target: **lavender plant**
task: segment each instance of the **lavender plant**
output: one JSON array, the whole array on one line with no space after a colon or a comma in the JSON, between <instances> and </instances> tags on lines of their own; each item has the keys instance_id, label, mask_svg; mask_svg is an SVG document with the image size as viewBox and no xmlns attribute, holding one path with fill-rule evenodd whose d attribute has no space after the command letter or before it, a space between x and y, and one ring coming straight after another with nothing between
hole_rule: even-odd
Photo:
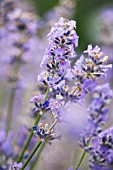
<instances>
[{"instance_id":1,"label":"lavender plant","mask_svg":"<svg viewBox=\"0 0 113 170\"><path fill-rule=\"evenodd\" d=\"M26 140L22 144L23 148L19 153L14 151L17 150L12 147L12 143L5 144L5 140L7 141L5 134L1 132L0 149L1 155L5 156L6 161L12 157L11 161L6 164L5 160L5 169L16 170L28 168L33 169L34 164L39 158L46 143L50 145L57 139L61 140L61 134L57 134L55 127L57 123L61 123L63 120L63 116L65 115L68 108L72 103L84 103L85 96L89 93L93 95L93 101L89 107L90 117L88 122L88 126L85 132L82 136L80 140L80 146L85 150L76 168L73 169L78 169L87 151L91 156L93 164L91 167L95 168L96 167L101 163L101 159L97 157L101 157L101 148L105 144L106 158L103 155L102 162L110 164L112 163L112 137L107 138L108 132L102 133L101 134L104 123L107 119L108 106L110 102L113 95L111 90L108 84L103 85L99 86L97 80L106 76L108 71L112 68L111 64L106 64L108 57L103 55L103 54L98 46L92 47L92 45L89 45L87 50L85 50L83 55L76 61L74 66L72 66L72 61L77 55L75 50L78 45L78 37L76 33L76 22L72 20L70 21L61 17L59 21L52 27L50 32L48 35L49 44L47 49L46 49L40 66L45 68L37 78L38 84L42 86L45 91L39 92L30 100L30 103L33 103L33 107L31 116L35 118L34 126L29 129L29 134ZM48 117L45 124L41 123L41 119L46 115ZM2 159L2 163L0 168L3 170L4 166L3 157ZM34 140L35 146L30 148L32 140ZM19 142L14 145L19 150L19 144L22 142ZM108 157L108 149L106 152L106 147L109 149L110 156ZM7 156L8 152L4 152L7 150L12 152ZM30 151L29 152L26 157L26 151ZM112 128L110 132L111 137L112 135ZM32 162L30 168L29 166L30 162ZM92 141L93 145L89 146ZM98 149L97 144L99 147Z\"/></svg>"}]
</instances>

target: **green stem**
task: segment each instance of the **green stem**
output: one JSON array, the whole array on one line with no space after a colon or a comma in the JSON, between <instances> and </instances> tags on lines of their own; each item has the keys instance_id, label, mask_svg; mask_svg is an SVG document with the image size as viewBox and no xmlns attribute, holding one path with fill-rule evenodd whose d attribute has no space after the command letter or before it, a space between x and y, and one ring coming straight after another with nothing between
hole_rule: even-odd
<instances>
[{"instance_id":1,"label":"green stem","mask_svg":"<svg viewBox=\"0 0 113 170\"><path fill-rule=\"evenodd\" d=\"M31 170L33 170L40 157L41 154L46 144L47 143L43 143L35 159L31 164ZM55 120L48 130L49 131L50 130L56 125L57 121L58 120Z\"/></svg>"},{"instance_id":2,"label":"green stem","mask_svg":"<svg viewBox=\"0 0 113 170\"><path fill-rule=\"evenodd\" d=\"M55 125L56 125L57 121L57 119L55 119L55 120L51 126L49 127L48 131L52 130Z\"/></svg>"},{"instance_id":3,"label":"green stem","mask_svg":"<svg viewBox=\"0 0 113 170\"><path fill-rule=\"evenodd\" d=\"M84 151L79 161L77 166L76 166L74 170L78 170L78 169L80 166L85 156L86 152L87 151Z\"/></svg>"},{"instance_id":4,"label":"green stem","mask_svg":"<svg viewBox=\"0 0 113 170\"><path fill-rule=\"evenodd\" d=\"M49 92L49 88L47 88L44 100L45 103L48 97Z\"/></svg>"},{"instance_id":5,"label":"green stem","mask_svg":"<svg viewBox=\"0 0 113 170\"><path fill-rule=\"evenodd\" d=\"M14 82L13 81L14 84L12 88L11 87L10 99L9 97L8 108L6 120L6 132L8 135L8 132L11 128L12 120L13 114L12 116L13 112L13 106L15 94L16 90L15 85L18 80L18 74L21 64L21 62L20 62L16 64L15 65L13 69L14 74L15 72L16 78ZM21 55L22 57L22 54Z\"/></svg>"},{"instance_id":6,"label":"green stem","mask_svg":"<svg viewBox=\"0 0 113 170\"><path fill-rule=\"evenodd\" d=\"M86 152L85 149L79 161L77 166L76 166L74 170L78 170L78 169L80 166L85 156ZM89 146L91 139L91 138L90 136L87 146Z\"/></svg>"},{"instance_id":7,"label":"green stem","mask_svg":"<svg viewBox=\"0 0 113 170\"><path fill-rule=\"evenodd\" d=\"M17 163L21 162L21 161L26 150L27 149L33 135L33 130L31 130L31 131L24 146L17 160ZM39 113L35 121L34 125L35 127L38 123L41 117L41 116ZM48 87L45 95L44 102L46 101L49 93L49 89Z\"/></svg>"},{"instance_id":8,"label":"green stem","mask_svg":"<svg viewBox=\"0 0 113 170\"><path fill-rule=\"evenodd\" d=\"M21 170L25 170L24 169L28 164L34 155L35 153L42 143L40 140L40 143L39 141L33 150L24 164L21 169ZM48 130L49 131L56 125L57 121L58 120L55 120ZM39 156L40 156L40 155L39 154Z\"/></svg>"},{"instance_id":9,"label":"green stem","mask_svg":"<svg viewBox=\"0 0 113 170\"><path fill-rule=\"evenodd\" d=\"M34 161L33 160L30 166L30 170L33 170L35 167L40 157L43 150L46 145L46 143L42 143L42 144L39 151L38 150L38 155L37 153L36 157Z\"/></svg>"},{"instance_id":10,"label":"green stem","mask_svg":"<svg viewBox=\"0 0 113 170\"><path fill-rule=\"evenodd\" d=\"M21 162L21 161L26 150L27 149L33 135L33 130L31 130L31 131L24 146L20 154L20 155L17 160L17 163ZM35 121L34 126L37 125L41 117L41 115L39 113Z\"/></svg>"},{"instance_id":11,"label":"green stem","mask_svg":"<svg viewBox=\"0 0 113 170\"><path fill-rule=\"evenodd\" d=\"M24 169L32 158L35 153L41 144L42 142L40 140L40 143L39 141L35 147L26 161L22 167L21 170L25 170Z\"/></svg>"}]
</instances>

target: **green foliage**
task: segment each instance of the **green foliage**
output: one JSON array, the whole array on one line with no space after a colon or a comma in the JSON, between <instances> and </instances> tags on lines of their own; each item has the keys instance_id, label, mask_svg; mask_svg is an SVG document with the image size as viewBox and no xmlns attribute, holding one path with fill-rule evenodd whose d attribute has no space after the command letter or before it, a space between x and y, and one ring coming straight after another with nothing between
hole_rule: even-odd
<instances>
[{"instance_id":1,"label":"green foliage","mask_svg":"<svg viewBox=\"0 0 113 170\"><path fill-rule=\"evenodd\" d=\"M59 1L57 0L33 0L34 5L38 13L38 15L43 16L45 13L56 5L57 5Z\"/></svg>"},{"instance_id":2,"label":"green foliage","mask_svg":"<svg viewBox=\"0 0 113 170\"><path fill-rule=\"evenodd\" d=\"M80 50L84 50L86 48L87 44L93 43L93 44L97 42L93 42L93 40L95 32L92 31L95 30L96 26L96 25L93 24L95 24L96 16L97 12L101 9L105 7L111 7L109 6L113 5L113 0L106 0L108 1L100 0L79 0L77 1L76 12L74 17L74 21L75 19L77 23L77 34L80 35L78 36L83 38L79 40L79 44ZM89 36L86 35L90 34L90 43L89 40ZM95 26L95 28L93 27Z\"/></svg>"}]
</instances>

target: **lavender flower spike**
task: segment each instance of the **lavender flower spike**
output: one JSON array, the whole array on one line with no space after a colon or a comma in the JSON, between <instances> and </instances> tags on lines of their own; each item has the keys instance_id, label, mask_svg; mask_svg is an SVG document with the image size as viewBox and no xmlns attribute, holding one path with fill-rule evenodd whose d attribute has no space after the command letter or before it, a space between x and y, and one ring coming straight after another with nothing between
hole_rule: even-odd
<instances>
[{"instance_id":1,"label":"lavender flower spike","mask_svg":"<svg viewBox=\"0 0 113 170\"><path fill-rule=\"evenodd\" d=\"M52 58L53 60L53 58L60 63L61 63L69 58L77 56L75 54L74 48L78 46L78 37L75 30L76 26L76 22L71 20L71 21L68 20L61 17L59 21L51 29L50 33L48 35L49 44L44 55L44 57L42 61L41 66L45 65L47 64L49 59Z\"/></svg>"},{"instance_id":2,"label":"lavender flower spike","mask_svg":"<svg viewBox=\"0 0 113 170\"><path fill-rule=\"evenodd\" d=\"M91 142L94 144L91 146L89 150L89 154L91 155L91 165L89 166L95 170L97 170L97 167L103 170L106 169L112 170L113 166L113 127L110 128L99 134L97 138Z\"/></svg>"},{"instance_id":3,"label":"lavender flower spike","mask_svg":"<svg viewBox=\"0 0 113 170\"><path fill-rule=\"evenodd\" d=\"M86 127L85 131L83 135L81 135L80 144L80 146L84 148L85 147L87 147L89 142L91 138L97 136L102 130L102 128L108 120L108 116L107 114L109 110L108 107L111 102L111 100L113 97L113 91L110 89L109 84L103 84L105 85L100 85L95 87L93 91L93 100L88 110L90 114L89 116L87 128Z\"/></svg>"},{"instance_id":4,"label":"lavender flower spike","mask_svg":"<svg viewBox=\"0 0 113 170\"><path fill-rule=\"evenodd\" d=\"M105 65L106 61L107 63L108 57L109 56L103 56L103 52L101 52L101 49L97 46L96 45L93 49L92 45L88 45L88 49L83 52L88 54L88 59L86 59L86 62L89 64L87 64L89 69L92 68L92 72L91 76L95 77L94 78L99 76L100 77L105 77L107 72L108 71L112 68L112 64Z\"/></svg>"},{"instance_id":5,"label":"lavender flower spike","mask_svg":"<svg viewBox=\"0 0 113 170\"><path fill-rule=\"evenodd\" d=\"M100 127L104 124L103 123L107 121L108 119L107 113L109 109L108 108L109 103L110 105L111 100L113 97L113 91L110 89L109 84L106 84L98 86L94 89L93 94L94 92L93 97L93 101L90 106L89 108L90 116L90 122L93 122L91 123L98 127L99 125Z\"/></svg>"}]
</instances>

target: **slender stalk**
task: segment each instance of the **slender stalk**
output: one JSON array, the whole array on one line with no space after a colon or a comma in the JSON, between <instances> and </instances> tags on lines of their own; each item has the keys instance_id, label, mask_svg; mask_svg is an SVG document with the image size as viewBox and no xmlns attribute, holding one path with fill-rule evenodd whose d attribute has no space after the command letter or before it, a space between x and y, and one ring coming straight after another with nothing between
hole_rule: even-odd
<instances>
[{"instance_id":1,"label":"slender stalk","mask_svg":"<svg viewBox=\"0 0 113 170\"><path fill-rule=\"evenodd\" d=\"M42 143L37 155L36 156L35 160L33 161L32 162L30 166L30 170L33 170L35 167L40 157L43 150L46 145L46 143Z\"/></svg>"},{"instance_id":2,"label":"slender stalk","mask_svg":"<svg viewBox=\"0 0 113 170\"><path fill-rule=\"evenodd\" d=\"M42 143L41 147L34 161L32 162L30 167L32 167L29 169L33 170L40 157L43 150L46 144L47 143ZM52 129L55 125L57 122L57 120L55 120L48 130L48 131Z\"/></svg>"},{"instance_id":3,"label":"slender stalk","mask_svg":"<svg viewBox=\"0 0 113 170\"><path fill-rule=\"evenodd\" d=\"M31 163L30 170L33 170L34 169L36 164L38 161L43 150L46 144L47 143L43 143L34 161ZM48 131L52 129L56 124L57 123L57 119L56 119L53 124L52 124L48 130ZM64 103L64 106L62 107L64 107L66 103Z\"/></svg>"},{"instance_id":4,"label":"slender stalk","mask_svg":"<svg viewBox=\"0 0 113 170\"><path fill-rule=\"evenodd\" d=\"M6 120L6 132L8 135L8 132L11 128L13 113L13 106L15 94L16 90L15 85L18 80L18 74L21 64L21 62L20 62L16 64L15 65L13 69L14 72L17 77L15 78L17 78L14 82L13 88L12 86L10 90L11 91L10 94L8 105L7 115Z\"/></svg>"},{"instance_id":5,"label":"slender stalk","mask_svg":"<svg viewBox=\"0 0 113 170\"><path fill-rule=\"evenodd\" d=\"M11 129L12 117L13 109L13 105L15 93L15 88L12 88L10 94L10 96L8 104L8 108L6 120L6 132L8 135L8 131Z\"/></svg>"},{"instance_id":6,"label":"slender stalk","mask_svg":"<svg viewBox=\"0 0 113 170\"><path fill-rule=\"evenodd\" d=\"M78 170L78 169L80 166L86 154L86 153L85 149L84 152L83 152L81 157L79 161L77 166L76 166L74 170ZM91 138L90 136L87 146L89 146L91 139Z\"/></svg>"},{"instance_id":7,"label":"slender stalk","mask_svg":"<svg viewBox=\"0 0 113 170\"><path fill-rule=\"evenodd\" d=\"M84 151L79 161L77 166L76 166L74 170L78 170L78 169L80 166L85 156L86 152L87 151Z\"/></svg>"},{"instance_id":8,"label":"slender stalk","mask_svg":"<svg viewBox=\"0 0 113 170\"><path fill-rule=\"evenodd\" d=\"M21 170L25 170L24 169L28 164L34 155L35 153L38 149L42 143L41 140L40 143L39 141L33 150L24 164L21 169ZM56 125L57 121L58 120L55 120L48 130L49 131ZM40 155L39 154L39 156L40 156Z\"/></svg>"},{"instance_id":9,"label":"slender stalk","mask_svg":"<svg viewBox=\"0 0 113 170\"><path fill-rule=\"evenodd\" d=\"M35 153L39 147L42 143L40 140L40 143L39 141L35 147L26 161L22 167L21 170L25 170L24 169L32 158Z\"/></svg>"},{"instance_id":10,"label":"slender stalk","mask_svg":"<svg viewBox=\"0 0 113 170\"><path fill-rule=\"evenodd\" d=\"M55 125L56 125L57 121L57 119L55 119L55 120L51 126L49 127L48 131L52 130Z\"/></svg>"},{"instance_id":11,"label":"slender stalk","mask_svg":"<svg viewBox=\"0 0 113 170\"><path fill-rule=\"evenodd\" d=\"M49 88L47 88L44 100L45 103L48 97L49 92Z\"/></svg>"},{"instance_id":12,"label":"slender stalk","mask_svg":"<svg viewBox=\"0 0 113 170\"><path fill-rule=\"evenodd\" d=\"M17 160L17 163L21 162L21 161L26 150L27 149L33 135L33 130L31 130L31 131L24 146ZM34 126L37 125L41 117L41 115L39 113L35 121Z\"/></svg>"},{"instance_id":13,"label":"slender stalk","mask_svg":"<svg viewBox=\"0 0 113 170\"><path fill-rule=\"evenodd\" d=\"M34 161L31 163L30 170L33 170L34 169L36 164L38 161L43 150L46 144L47 143L43 143ZM56 124L57 123L57 119L56 119L53 124L52 124L48 130L48 131L52 129ZM66 103L64 103L64 106L62 107L64 107Z\"/></svg>"},{"instance_id":14,"label":"slender stalk","mask_svg":"<svg viewBox=\"0 0 113 170\"><path fill-rule=\"evenodd\" d=\"M17 163L21 162L22 159L26 150L27 149L30 142L32 138L33 134L33 130L31 130L31 131L24 146L17 160ZM41 117L41 116L39 113L35 121L34 125L35 127L38 123ZM46 101L49 93L49 89L48 87L45 95L44 102Z\"/></svg>"}]
</instances>

